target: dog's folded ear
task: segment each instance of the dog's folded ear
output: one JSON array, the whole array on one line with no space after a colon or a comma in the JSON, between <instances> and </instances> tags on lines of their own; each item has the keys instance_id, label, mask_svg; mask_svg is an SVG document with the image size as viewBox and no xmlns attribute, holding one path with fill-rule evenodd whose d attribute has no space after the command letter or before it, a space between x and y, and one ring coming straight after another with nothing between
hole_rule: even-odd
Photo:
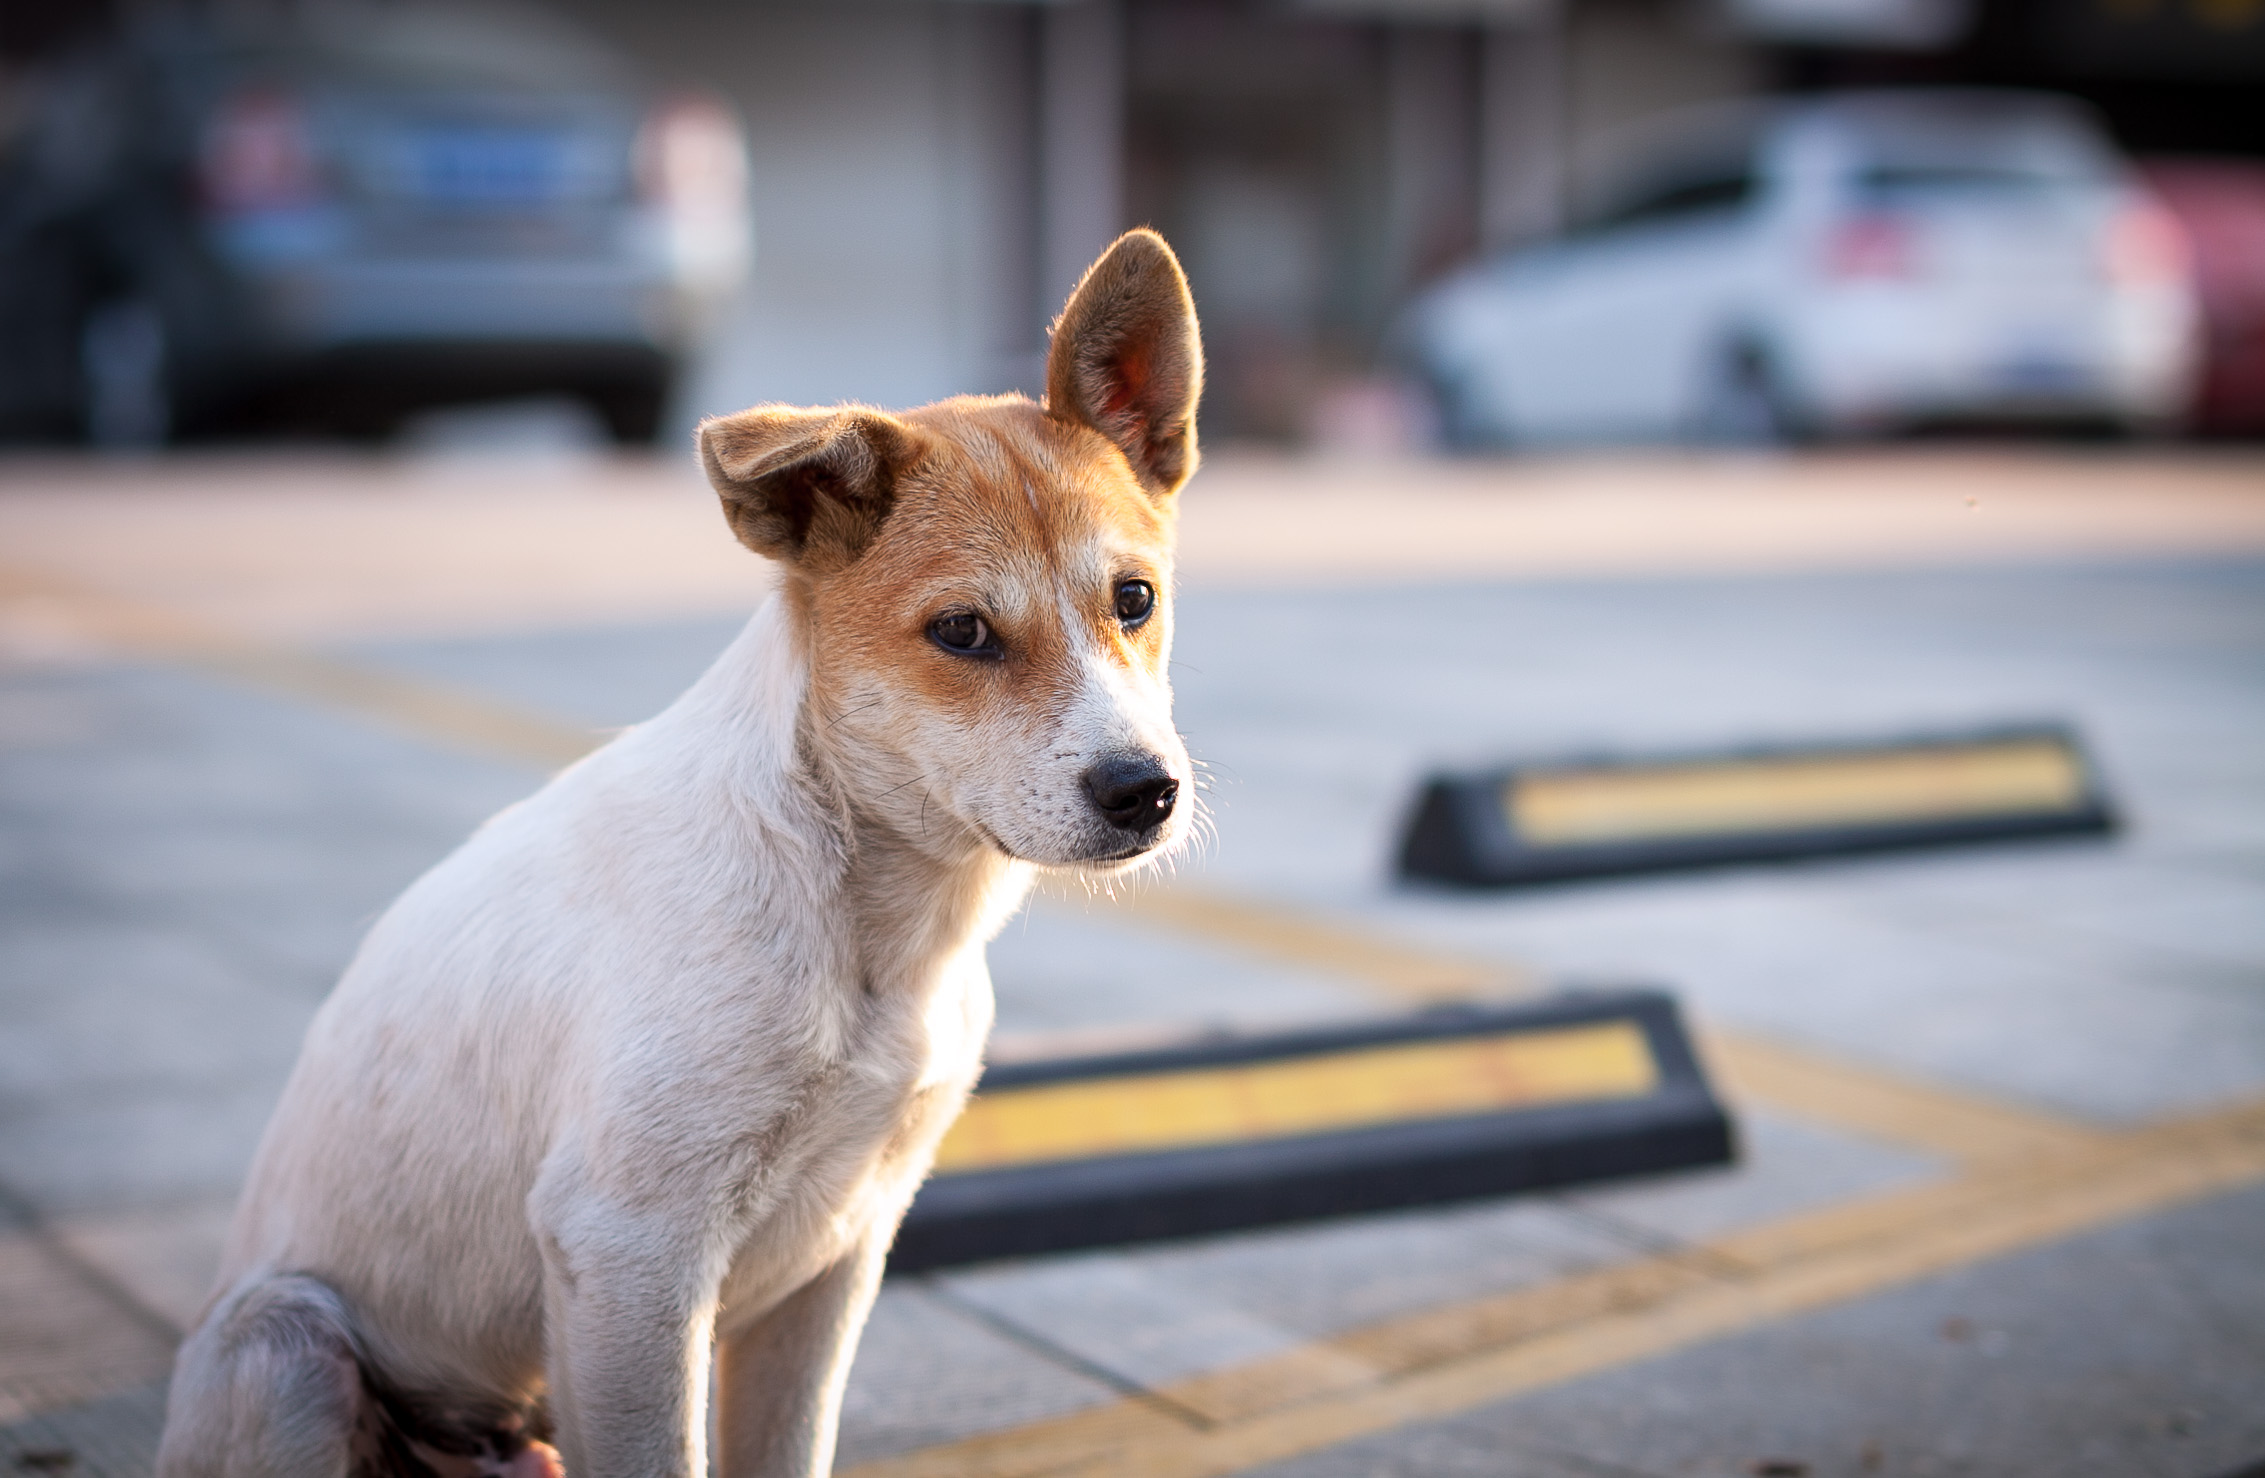
<instances>
[{"instance_id":1,"label":"dog's folded ear","mask_svg":"<svg viewBox=\"0 0 2265 1478\"><path fill-rule=\"evenodd\" d=\"M1193 298L1179 263L1161 236L1145 228L1125 233L1088 269L1053 328L1047 367L1047 412L1098 431L1122 451L1137 477L1152 494L1174 494L1196 469L1198 454L1195 415L1202 388L1203 358Z\"/></svg>"},{"instance_id":2,"label":"dog's folded ear","mask_svg":"<svg viewBox=\"0 0 2265 1478\"><path fill-rule=\"evenodd\" d=\"M878 531L893 502L898 477L921 454L918 432L882 411L857 406L819 409L763 405L703 422L697 432L701 460L739 540L762 555L813 568L834 568L854 560Z\"/></svg>"}]
</instances>

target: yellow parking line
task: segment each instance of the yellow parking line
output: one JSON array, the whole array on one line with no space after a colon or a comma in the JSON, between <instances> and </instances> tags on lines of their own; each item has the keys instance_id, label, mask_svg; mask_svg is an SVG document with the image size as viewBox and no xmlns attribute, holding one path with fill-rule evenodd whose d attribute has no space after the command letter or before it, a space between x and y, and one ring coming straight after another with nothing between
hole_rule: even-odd
<instances>
[{"instance_id":1,"label":"yellow parking line","mask_svg":"<svg viewBox=\"0 0 2265 1478\"><path fill-rule=\"evenodd\" d=\"M44 626L61 624L78 637L124 655L174 662L248 685L371 718L393 728L461 750L545 769L562 768L602 744L604 735L448 687L286 647L258 642L159 607L93 592L30 570L0 567L0 622L13 615Z\"/></svg>"},{"instance_id":2,"label":"yellow parking line","mask_svg":"<svg viewBox=\"0 0 2265 1478\"><path fill-rule=\"evenodd\" d=\"M1713 1075L1733 1100L1761 1103L1792 1116L1955 1161L1987 1161L2087 1147L2103 1141L2102 1131L1935 1083L1925 1083L1815 1050L1746 1034L1700 1029L1698 1046Z\"/></svg>"},{"instance_id":3,"label":"yellow parking line","mask_svg":"<svg viewBox=\"0 0 2265 1478\"><path fill-rule=\"evenodd\" d=\"M1426 1004L1511 997L1536 993L1541 983L1525 967L1501 961L1462 957L1415 949L1361 931L1340 927L1305 910L1181 887L1135 887L1118 896L1117 909L1136 921L1195 936L1291 965L1350 980L1395 999Z\"/></svg>"},{"instance_id":4,"label":"yellow parking line","mask_svg":"<svg viewBox=\"0 0 2265 1478\"><path fill-rule=\"evenodd\" d=\"M1972 1169L1944 1181L1835 1206L1740 1232L1680 1255L1657 1257L1374 1325L1278 1355L1161 1388L1153 1401L1129 1400L862 1465L842 1478L1210 1478L1505 1400L1527 1392L1880 1292L1946 1271L2265 1180L2265 1101L2247 1104Z\"/></svg>"}]
</instances>

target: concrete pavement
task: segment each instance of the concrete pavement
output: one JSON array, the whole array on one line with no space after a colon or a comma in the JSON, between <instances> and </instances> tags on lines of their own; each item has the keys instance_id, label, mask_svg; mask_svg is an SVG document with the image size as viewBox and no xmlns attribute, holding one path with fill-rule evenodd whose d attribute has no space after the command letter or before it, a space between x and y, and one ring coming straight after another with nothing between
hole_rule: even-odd
<instances>
[{"instance_id":1,"label":"concrete pavement","mask_svg":"<svg viewBox=\"0 0 2265 1478\"><path fill-rule=\"evenodd\" d=\"M1293 562L1252 533L1285 524L1283 468L1225 460L1209 527L1194 485L1177 676L1183 729L1213 769L1218 845L1183 868L1176 895L1226 902L1211 910L1047 897L993 947L1007 1031L1366 1013L1405 1002L1374 957L1284 947L1269 921L1308 919L1412 960L1480 960L1501 976L1659 980L1681 990L1744 1102L1745 1164L1651 1183L973 1269L891 1283L854 1376L842 1462L880 1474L1094 1472L2227 1474L2265 1453L2265 1213L2245 1106L2265 1098L2265 567L2265 463L1896 453L1883 458L1329 472L1315 479L1336 538L1301 531ZM663 475L580 469L510 600L478 587L482 563L423 551L504 547L541 492L417 480L386 490L275 467L301 484L247 492L194 467L178 507L112 473L8 473L0 533L19 582L1 603L0 1170L11 1222L0 1257L0 1455L75 1453L76 1472L143 1472L169 1333L192 1317L226 1203L307 1017L370 914L489 811L540 779L509 735L633 722L698 671L752 589L697 497ZM1385 877L1391 829L1422 766L1444 758L1895 731L2043 714L2076 720L2134 821L2123 838L1626 882L1500 899L1399 891ZM293 687L117 616L125 599L387 681ZM523 716L523 729L432 726L399 684L445 689ZM1452 559L1351 526L1363 490L1375 515L1468 532ZM106 564L104 530L123 521L136 554Z\"/></svg>"}]
</instances>

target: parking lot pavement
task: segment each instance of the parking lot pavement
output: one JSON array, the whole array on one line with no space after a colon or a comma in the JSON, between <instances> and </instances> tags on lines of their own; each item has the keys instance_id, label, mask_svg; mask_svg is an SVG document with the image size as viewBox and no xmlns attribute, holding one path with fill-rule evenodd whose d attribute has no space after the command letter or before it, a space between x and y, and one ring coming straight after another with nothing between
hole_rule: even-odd
<instances>
[{"instance_id":1,"label":"parking lot pavement","mask_svg":"<svg viewBox=\"0 0 2265 1478\"><path fill-rule=\"evenodd\" d=\"M1432 995L1581 979L1658 981L1682 994L1741 1113L1737 1169L891 1280L852 1379L842 1465L867 1476L1086 1473L2228 1474L2265 1451L2265 854L2265 562L2237 535L2249 506L2210 463L2177 469L2208 514L2122 558L2037 514L2027 543L1867 551L1877 520L1755 563L1630 532L1634 568L1599 568L1579 493L1664 508L1655 476L1560 468L1529 542L1397 578L1295 578L1193 525L1176 673L1182 726L1212 770L1218 841L1172 883L1119 901L1050 892L992 948L1005 1032L1370 1014ZM395 890L589 731L633 721L683 684L730 633L728 575L698 601L583 567L625 541L602 488L585 534L562 514L535 629L445 579L408 600L381 560L316 582L255 563L212 577L187 548L169 596L207 634L175 642L74 555L73 511L34 489L44 558L0 605L0 1075L0 1457L75 1452L79 1472L145 1472L169 1340L194 1314L231 1192L307 1019L360 929ZM1391 838L1416 776L1441 759L1903 732L2040 715L2078 723L2129 818L2119 837L1629 881L1504 897L1401 890L1388 879ZM1787 464L1726 464L1670 514L1687 529L1783 495ZM492 529L496 503L397 498L395 548L412 551L455 517ZM2139 495L2106 477L2069 523L2113 528ZM634 548L697 542L672 491L639 490L665 534ZM1876 467L1826 466L1816 484L1876 495ZM1452 485L1409 495L1437 518L1474 494ZM2013 463L2006 499L2036 498L2034 467ZM1260 472L1236 519L1280 496ZM269 506L317 529L283 489Z\"/></svg>"}]
</instances>

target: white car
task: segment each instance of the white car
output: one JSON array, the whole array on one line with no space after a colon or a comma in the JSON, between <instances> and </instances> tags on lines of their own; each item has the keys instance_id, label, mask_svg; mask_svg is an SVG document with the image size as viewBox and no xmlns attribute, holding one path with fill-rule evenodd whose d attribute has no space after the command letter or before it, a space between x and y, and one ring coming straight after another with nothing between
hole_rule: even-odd
<instances>
[{"instance_id":1,"label":"white car","mask_svg":"<svg viewBox=\"0 0 2265 1478\"><path fill-rule=\"evenodd\" d=\"M1656 119L1626 134L1589 179L1569 235L1480 264L1425 294L1406 321L1407 345L1435 394L1448 438L1463 445L1693 438L1735 442L1868 433L1939 421L2061 420L2151 430L2176 423L2195 381L2199 323L2184 240L2080 104L2045 94L1911 89L1723 106Z\"/></svg>"}]
</instances>

